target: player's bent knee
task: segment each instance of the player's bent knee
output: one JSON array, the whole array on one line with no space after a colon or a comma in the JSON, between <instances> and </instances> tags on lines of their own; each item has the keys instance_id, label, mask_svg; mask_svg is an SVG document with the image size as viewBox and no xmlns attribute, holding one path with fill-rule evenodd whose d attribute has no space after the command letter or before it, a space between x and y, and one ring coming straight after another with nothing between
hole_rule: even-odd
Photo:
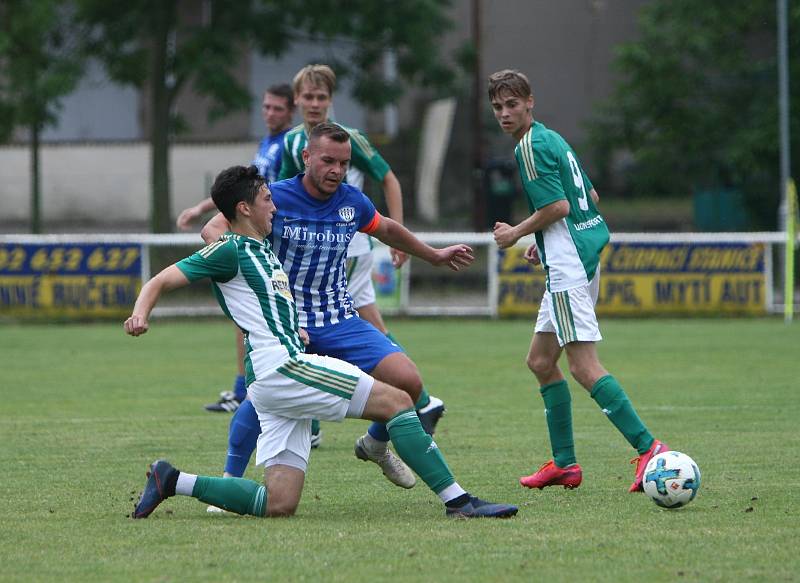
<instances>
[{"instance_id":1,"label":"player's bent knee","mask_svg":"<svg viewBox=\"0 0 800 583\"><path fill-rule=\"evenodd\" d=\"M526 363L528 367L537 377L548 376L552 374L557 364L557 362L545 355L535 354L529 354L526 360Z\"/></svg>"},{"instance_id":2,"label":"player's bent knee","mask_svg":"<svg viewBox=\"0 0 800 583\"><path fill-rule=\"evenodd\" d=\"M381 381L376 380L371 391L361 418L379 422L386 422L399 412L413 408L413 402L411 397L405 392L393 386Z\"/></svg>"},{"instance_id":3,"label":"player's bent knee","mask_svg":"<svg viewBox=\"0 0 800 583\"><path fill-rule=\"evenodd\" d=\"M299 504L302 490L302 485L299 491L291 485L284 483L280 485L273 483L271 491L268 487L267 498L266 516L271 517L286 517L294 515Z\"/></svg>"},{"instance_id":4,"label":"player's bent knee","mask_svg":"<svg viewBox=\"0 0 800 583\"><path fill-rule=\"evenodd\" d=\"M393 388L392 395L392 411L390 416L413 407L414 403L411 396L406 392L400 389L392 387Z\"/></svg>"},{"instance_id":5,"label":"player's bent knee","mask_svg":"<svg viewBox=\"0 0 800 583\"><path fill-rule=\"evenodd\" d=\"M304 483L305 471L299 468L283 464L277 464L265 467L265 482L267 489L267 501L265 515L269 517L286 517L294 515L301 498Z\"/></svg>"},{"instance_id":6,"label":"player's bent knee","mask_svg":"<svg viewBox=\"0 0 800 583\"><path fill-rule=\"evenodd\" d=\"M412 400L416 401L419 397L423 386L422 380L418 370L414 363L408 356L401 352L397 352L389 355L380 362L371 373L373 377L393 387L397 387L411 396Z\"/></svg>"},{"instance_id":7,"label":"player's bent knee","mask_svg":"<svg viewBox=\"0 0 800 583\"><path fill-rule=\"evenodd\" d=\"M421 393L423 386L422 380L419 374L415 371L412 373L408 374L399 388L407 394L414 401L416 401Z\"/></svg>"},{"instance_id":8,"label":"player's bent knee","mask_svg":"<svg viewBox=\"0 0 800 583\"><path fill-rule=\"evenodd\" d=\"M295 514L298 504L296 503L292 504L288 502L280 502L276 503L269 503L266 516L269 517L289 517Z\"/></svg>"}]
</instances>

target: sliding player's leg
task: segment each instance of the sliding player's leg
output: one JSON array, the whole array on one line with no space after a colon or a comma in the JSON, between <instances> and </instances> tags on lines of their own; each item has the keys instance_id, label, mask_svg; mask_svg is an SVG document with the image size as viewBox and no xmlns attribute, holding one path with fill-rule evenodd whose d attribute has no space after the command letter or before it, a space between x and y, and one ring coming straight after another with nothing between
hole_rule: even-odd
<instances>
[{"instance_id":1,"label":"sliding player's leg","mask_svg":"<svg viewBox=\"0 0 800 583\"><path fill-rule=\"evenodd\" d=\"M411 399L408 394L375 379L362 414L363 418L378 421L385 420L392 442L403 461L415 471L435 494L444 502L447 516L471 518L476 517L486 517L503 518L517 514L517 507L511 505L491 503L471 495L463 489L455 479L446 462L445 458L431 436L425 433L413 408Z\"/></svg>"}]
</instances>

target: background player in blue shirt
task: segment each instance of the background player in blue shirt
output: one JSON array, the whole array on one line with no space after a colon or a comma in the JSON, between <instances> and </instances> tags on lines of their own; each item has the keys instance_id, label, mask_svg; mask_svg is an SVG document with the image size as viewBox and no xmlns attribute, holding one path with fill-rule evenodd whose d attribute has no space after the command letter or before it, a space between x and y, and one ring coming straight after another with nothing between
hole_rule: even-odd
<instances>
[{"instance_id":1,"label":"background player in blue shirt","mask_svg":"<svg viewBox=\"0 0 800 583\"><path fill-rule=\"evenodd\" d=\"M268 132L261 141L252 163L257 168L260 175L269 183L277 181L281 168L282 154L284 137L291 127L294 109L293 90L287 83L270 86L263 95L261 111L263 120ZM206 405L206 410L218 412L231 412L237 409L246 396L244 369L244 344L241 332L237 327L236 338L238 374L234 381L233 390L221 392L217 402ZM216 209L212 199L208 197L196 205L181 212L176 223L181 230L189 230L192 223L206 213Z\"/></svg>"}]
</instances>

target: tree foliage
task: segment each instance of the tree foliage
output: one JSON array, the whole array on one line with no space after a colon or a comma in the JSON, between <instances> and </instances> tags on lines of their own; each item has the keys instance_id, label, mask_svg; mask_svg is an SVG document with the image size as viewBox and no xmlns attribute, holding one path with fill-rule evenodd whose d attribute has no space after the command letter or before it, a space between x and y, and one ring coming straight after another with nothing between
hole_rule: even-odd
<instances>
[{"instance_id":1,"label":"tree foliage","mask_svg":"<svg viewBox=\"0 0 800 583\"><path fill-rule=\"evenodd\" d=\"M175 99L183 90L209 97L213 105L208 113L212 119L249 107L251 100L248 90L235 77L233 68L253 50L268 56L280 55L296 41L312 39L342 42L352 46L351 58L334 63L338 71L353 78L357 98L371 107L381 106L400 95L401 84L385 81L377 66L384 51L391 48L397 56L398 71L404 80L440 88L454 77L439 60L437 37L449 24L444 12L448 0L352 0L348 3L337 0L130 0L124 3L105 0L76 0L81 18L91 29L87 37L92 54L103 60L111 78L149 92L150 138L152 150L152 230L171 231L168 162L170 136L187 122L170 115Z\"/></svg>"},{"instance_id":2,"label":"tree foliage","mask_svg":"<svg viewBox=\"0 0 800 583\"><path fill-rule=\"evenodd\" d=\"M641 8L639 23L640 39L618 47L615 64L621 76L610 99L598 111L590 127L590 138L602 169L608 172L613 154L627 148L633 159L628 181L635 191L668 195L700 188L733 188L744 193L756 227L774 226L779 188L778 94L776 9L774 0L753 0L749 1L709 0L700 4L691 0L655 0ZM790 80L800 77L800 5L794 3L790 10ZM794 168L800 159L800 94L796 89L791 103Z\"/></svg>"},{"instance_id":3,"label":"tree foliage","mask_svg":"<svg viewBox=\"0 0 800 583\"><path fill-rule=\"evenodd\" d=\"M440 58L439 45L442 35L453 26L445 11L450 4L450 0L355 0L345 3L334 0L308 0L299 3L294 22L294 35L307 35L312 38L333 41L340 40L352 45L347 59L337 58L334 63L337 75L350 77L353 82L354 97L369 107L378 108L395 101L409 84L427 88L437 92L450 92L458 79L458 68ZM393 81L384 78L380 66L384 54L389 49L395 53L399 78Z\"/></svg>"},{"instance_id":4,"label":"tree foliage","mask_svg":"<svg viewBox=\"0 0 800 583\"><path fill-rule=\"evenodd\" d=\"M83 60L78 45L79 32L74 26L71 14L56 0L5 0L0 6L0 142L7 141L17 126L24 126L29 130L31 147L31 209L30 230L35 233L41 229L40 194L39 138L43 129L56 123L61 104L61 98L72 92L83 73Z\"/></svg>"}]
</instances>

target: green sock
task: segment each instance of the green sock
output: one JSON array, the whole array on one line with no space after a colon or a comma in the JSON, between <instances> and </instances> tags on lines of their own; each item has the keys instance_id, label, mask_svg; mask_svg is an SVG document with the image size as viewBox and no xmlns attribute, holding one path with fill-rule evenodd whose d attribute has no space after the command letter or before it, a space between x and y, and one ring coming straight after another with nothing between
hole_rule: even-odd
<instances>
[{"instance_id":1,"label":"green sock","mask_svg":"<svg viewBox=\"0 0 800 583\"><path fill-rule=\"evenodd\" d=\"M546 418L553 456L556 466L564 468L576 462L574 447L571 407L571 396L566 379L558 382L548 384L540 387L540 392L544 401Z\"/></svg>"},{"instance_id":2,"label":"green sock","mask_svg":"<svg viewBox=\"0 0 800 583\"><path fill-rule=\"evenodd\" d=\"M425 388L423 387L419 397L415 404L415 409L419 410L429 405L430 401L430 397Z\"/></svg>"},{"instance_id":3,"label":"green sock","mask_svg":"<svg viewBox=\"0 0 800 583\"><path fill-rule=\"evenodd\" d=\"M418 410L422 409L427 406L430 402L430 397L425 388L423 387L419 397L415 404L415 409ZM397 340L391 333L387 331L386 333L386 337L402 349L402 346Z\"/></svg>"},{"instance_id":4,"label":"green sock","mask_svg":"<svg viewBox=\"0 0 800 583\"><path fill-rule=\"evenodd\" d=\"M320 421L316 419L312 419L311 430L311 435L315 435L319 434L320 430Z\"/></svg>"},{"instance_id":5,"label":"green sock","mask_svg":"<svg viewBox=\"0 0 800 583\"><path fill-rule=\"evenodd\" d=\"M654 439L642 422L629 400L623 389L616 379L610 375L606 375L598 380L592 388L590 394L615 426L623 435L628 442L641 454L647 452L652 445Z\"/></svg>"},{"instance_id":6,"label":"green sock","mask_svg":"<svg viewBox=\"0 0 800 583\"><path fill-rule=\"evenodd\" d=\"M386 424L391 440L400 458L437 494L456 482L443 456L431 436L425 433L414 410L408 409L397 414Z\"/></svg>"},{"instance_id":7,"label":"green sock","mask_svg":"<svg viewBox=\"0 0 800 583\"><path fill-rule=\"evenodd\" d=\"M192 496L204 502L241 515L247 514L260 517L264 516L266 510L267 492L264 486L254 481L241 478L230 477L226 478L198 476L192 491Z\"/></svg>"}]
</instances>

